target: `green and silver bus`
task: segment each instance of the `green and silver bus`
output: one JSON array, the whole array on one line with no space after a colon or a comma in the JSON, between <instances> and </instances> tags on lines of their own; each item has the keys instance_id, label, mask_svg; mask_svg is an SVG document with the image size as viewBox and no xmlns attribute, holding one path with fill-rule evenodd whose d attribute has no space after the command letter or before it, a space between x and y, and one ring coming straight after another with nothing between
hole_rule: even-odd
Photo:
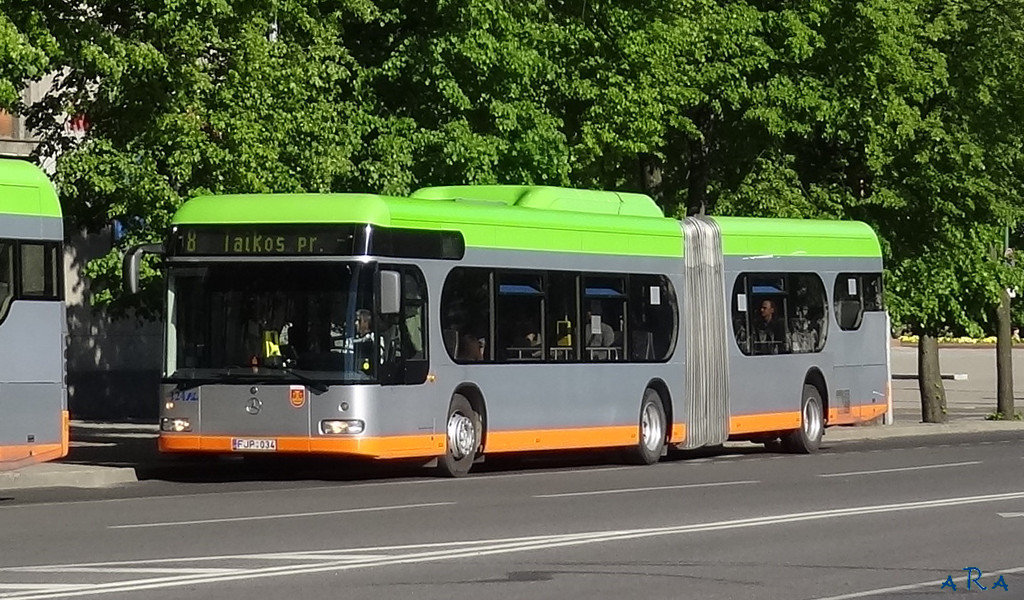
<instances>
[{"instance_id":1,"label":"green and silver bus","mask_svg":"<svg viewBox=\"0 0 1024 600\"><path fill-rule=\"evenodd\" d=\"M691 448L740 439L781 443L791 451L814 452L826 426L876 419L888 409L887 337L881 292L882 261L877 236L863 223L741 218L666 218L649 196L534 186L459 186L420 189L407 198L357 194L205 196L184 203L162 248L137 248L125 257L126 278L135 286L141 253L163 250L167 277L166 355L159 447L166 452L315 453L434 460L445 475L462 475L487 454L593 448L621 448L637 463L656 462L668 446Z\"/></svg>"},{"instance_id":2,"label":"green and silver bus","mask_svg":"<svg viewBox=\"0 0 1024 600\"><path fill-rule=\"evenodd\" d=\"M62 214L53 185L41 170L25 161L0 159L0 470L9 470L65 456L68 451L68 419L64 353L67 328L63 289Z\"/></svg>"}]
</instances>

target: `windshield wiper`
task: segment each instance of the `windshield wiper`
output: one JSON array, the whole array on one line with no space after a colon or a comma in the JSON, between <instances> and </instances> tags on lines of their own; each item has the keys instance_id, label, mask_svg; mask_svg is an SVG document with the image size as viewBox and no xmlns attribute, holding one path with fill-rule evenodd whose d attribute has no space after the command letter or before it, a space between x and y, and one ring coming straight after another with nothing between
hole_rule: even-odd
<instances>
[{"instance_id":1,"label":"windshield wiper","mask_svg":"<svg viewBox=\"0 0 1024 600\"><path fill-rule=\"evenodd\" d=\"M186 378L172 377L168 378L172 383L176 383L175 390L179 392L205 385L217 383L221 383L233 377L228 370L228 372L214 374L202 377L188 379Z\"/></svg>"},{"instance_id":2,"label":"windshield wiper","mask_svg":"<svg viewBox=\"0 0 1024 600\"><path fill-rule=\"evenodd\" d=\"M176 385L176 391L182 391L210 384L242 380L247 381L259 380L261 375L267 372L280 373L290 375L303 383L317 394L325 392L329 389L326 384L301 373L289 367L280 367L260 366L255 374L251 367L228 367L223 372L192 379L181 379L174 377L170 378Z\"/></svg>"},{"instance_id":3,"label":"windshield wiper","mask_svg":"<svg viewBox=\"0 0 1024 600\"><path fill-rule=\"evenodd\" d=\"M313 391L320 395L328 390L328 386L322 382L302 374L290 367L278 367L260 366L259 371L274 371L289 374L302 382Z\"/></svg>"}]
</instances>

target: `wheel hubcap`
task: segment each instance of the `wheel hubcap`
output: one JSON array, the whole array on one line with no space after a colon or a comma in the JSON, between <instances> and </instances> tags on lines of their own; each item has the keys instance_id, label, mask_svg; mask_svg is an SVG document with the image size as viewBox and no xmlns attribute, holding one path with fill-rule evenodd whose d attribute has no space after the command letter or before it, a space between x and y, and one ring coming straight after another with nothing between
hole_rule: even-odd
<instances>
[{"instance_id":1,"label":"wheel hubcap","mask_svg":"<svg viewBox=\"0 0 1024 600\"><path fill-rule=\"evenodd\" d=\"M456 413L450 416L447 428L448 447L450 448L453 457L457 460L461 459L471 454L475 451L475 443L476 441L475 430L472 420L461 413Z\"/></svg>"},{"instance_id":2,"label":"wheel hubcap","mask_svg":"<svg viewBox=\"0 0 1024 600\"><path fill-rule=\"evenodd\" d=\"M653 405L647 404L644 409L641 420L641 430L642 442L645 448L652 451L657 449L661 441L664 436L662 423L656 409Z\"/></svg>"},{"instance_id":3,"label":"wheel hubcap","mask_svg":"<svg viewBox=\"0 0 1024 600\"><path fill-rule=\"evenodd\" d=\"M822 415L820 407L816 402L811 401L806 403L803 413L803 426L805 435L810 439L816 439L820 433L822 428Z\"/></svg>"}]
</instances>

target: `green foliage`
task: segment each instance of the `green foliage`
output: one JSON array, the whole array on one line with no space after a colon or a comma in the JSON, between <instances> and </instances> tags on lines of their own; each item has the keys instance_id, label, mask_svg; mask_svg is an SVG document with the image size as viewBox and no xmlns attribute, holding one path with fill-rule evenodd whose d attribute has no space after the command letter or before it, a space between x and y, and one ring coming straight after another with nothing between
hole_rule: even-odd
<instances>
[{"instance_id":1,"label":"green foliage","mask_svg":"<svg viewBox=\"0 0 1024 600\"><path fill-rule=\"evenodd\" d=\"M401 194L423 185L463 183L532 183L644 191L655 196L667 212L862 219L879 231L886 256L888 304L897 325L919 333L977 334L990 328L989 309L1002 285L1024 286L1019 270L991 257L1007 222L1023 222L1024 74L1022 8L1010 0L862 0L857 2L721 0L521 0L340 0L335 2L267 0L44 0L0 0L19 9L0 19L0 50L13 56L0 80L17 82L46 68L61 68L53 94L29 112L46 137L41 154L59 154L58 180L67 211L80 225L98 229L115 218L127 226L127 236L111 254L89 265L97 302L119 309L133 304L119 292L119 256L125 246L159 239L173 211L187 198L206 192L363 191ZM92 128L81 142L59 126L68 114L87 113ZM148 267L143 273L149 300L158 297L157 273Z\"/></svg>"},{"instance_id":2,"label":"green foliage","mask_svg":"<svg viewBox=\"0 0 1024 600\"><path fill-rule=\"evenodd\" d=\"M1005 420L1020 421L1024 420L1024 414L1018 411L1011 415L1007 415L1000 412L996 412L988 414L985 418L986 420L995 421Z\"/></svg>"},{"instance_id":3,"label":"green foliage","mask_svg":"<svg viewBox=\"0 0 1024 600\"><path fill-rule=\"evenodd\" d=\"M27 82L42 78L50 67L50 56L55 50L55 41L43 25L38 6L30 0L0 0L0 109L15 113L22 109L21 92Z\"/></svg>"}]
</instances>

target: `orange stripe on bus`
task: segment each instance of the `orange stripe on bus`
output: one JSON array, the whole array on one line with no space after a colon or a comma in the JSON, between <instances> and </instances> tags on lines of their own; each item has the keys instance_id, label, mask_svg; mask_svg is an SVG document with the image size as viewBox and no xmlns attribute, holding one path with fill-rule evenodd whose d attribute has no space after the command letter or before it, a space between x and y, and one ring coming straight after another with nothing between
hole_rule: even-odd
<instances>
[{"instance_id":1,"label":"orange stripe on bus","mask_svg":"<svg viewBox=\"0 0 1024 600\"><path fill-rule=\"evenodd\" d=\"M672 426L672 429L670 439L670 443L680 443L686 440L686 425L682 423L677 423Z\"/></svg>"},{"instance_id":2,"label":"orange stripe on bus","mask_svg":"<svg viewBox=\"0 0 1024 600\"><path fill-rule=\"evenodd\" d=\"M69 426L70 422L70 418L69 411L65 410L62 413L62 432L61 451L60 456L55 458L62 458L68 455L70 444L70 430Z\"/></svg>"},{"instance_id":3,"label":"orange stripe on bus","mask_svg":"<svg viewBox=\"0 0 1024 600\"><path fill-rule=\"evenodd\" d=\"M801 427L801 414L798 410L794 412L768 413L748 415L735 415L730 418L729 434L733 435L791 430Z\"/></svg>"},{"instance_id":4,"label":"orange stripe on bus","mask_svg":"<svg viewBox=\"0 0 1024 600\"><path fill-rule=\"evenodd\" d=\"M68 454L70 442L69 437L69 412L64 410L61 417L61 441L50 443L37 443L0 446L0 471L17 469L34 464L62 458Z\"/></svg>"},{"instance_id":5,"label":"orange stripe on bus","mask_svg":"<svg viewBox=\"0 0 1024 600\"><path fill-rule=\"evenodd\" d=\"M0 471L16 469L37 463L57 459L66 455L67 451L64 443L53 443L49 444L32 444L0 446Z\"/></svg>"},{"instance_id":6,"label":"orange stripe on bus","mask_svg":"<svg viewBox=\"0 0 1024 600\"><path fill-rule=\"evenodd\" d=\"M185 435L161 433L158 442L159 450L165 452L205 452L228 453L232 452L232 438L263 438L276 440L277 452L290 453L316 453L339 454L377 458L405 458L434 456L442 454L445 449L445 439L443 435L428 435L342 438L283 436L241 436Z\"/></svg>"},{"instance_id":7,"label":"orange stripe on bus","mask_svg":"<svg viewBox=\"0 0 1024 600\"><path fill-rule=\"evenodd\" d=\"M888 408L886 404L874 403L876 404L858 405L852 406L849 410L829 409L828 423L831 425L838 425L851 424L870 421L883 415L887 412Z\"/></svg>"},{"instance_id":8,"label":"orange stripe on bus","mask_svg":"<svg viewBox=\"0 0 1024 600\"><path fill-rule=\"evenodd\" d=\"M560 450L625 446L637 444L638 425L626 425L626 426L510 431L492 431L487 433L485 452L506 452L540 450Z\"/></svg>"}]
</instances>

